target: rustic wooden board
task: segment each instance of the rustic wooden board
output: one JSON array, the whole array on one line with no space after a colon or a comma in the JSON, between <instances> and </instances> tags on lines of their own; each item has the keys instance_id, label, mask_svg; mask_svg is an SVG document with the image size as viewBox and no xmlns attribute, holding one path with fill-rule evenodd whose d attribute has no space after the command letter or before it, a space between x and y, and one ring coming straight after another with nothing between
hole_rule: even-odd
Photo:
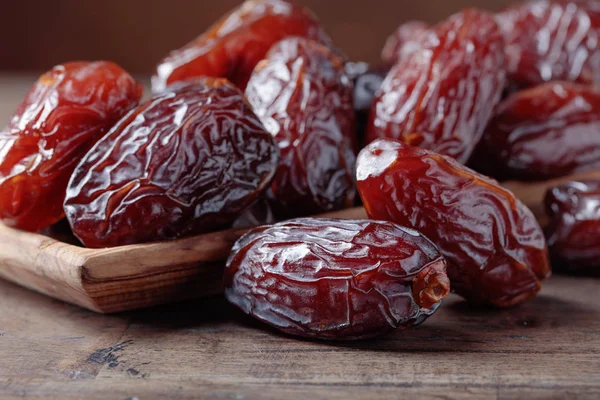
<instances>
[{"instance_id":1,"label":"rustic wooden board","mask_svg":"<svg viewBox=\"0 0 600 400\"><path fill-rule=\"evenodd\" d=\"M240 314L220 296L114 315L100 315L43 296L0 280L0 399L7 399L161 399L426 399L600 399L600 280L555 276L546 282L539 297L519 307L505 310L473 309L456 296L451 296L424 325L405 331L398 331L379 340L341 344L303 341L283 336Z\"/></svg>"},{"instance_id":2,"label":"rustic wooden board","mask_svg":"<svg viewBox=\"0 0 600 400\"><path fill-rule=\"evenodd\" d=\"M216 294L220 292L220 283L224 261L227 257L233 244L246 230L231 230L212 233L175 241L104 249L87 249L42 235L23 232L0 225L0 277L64 301L101 313L111 313L147 307L170 302ZM535 212L539 219L544 218L540 203L547 188L565 180L595 177L600 177L599 170L543 183L509 183L505 185L511 189ZM324 215L342 218L366 218L363 208L354 208Z\"/></svg>"}]
</instances>

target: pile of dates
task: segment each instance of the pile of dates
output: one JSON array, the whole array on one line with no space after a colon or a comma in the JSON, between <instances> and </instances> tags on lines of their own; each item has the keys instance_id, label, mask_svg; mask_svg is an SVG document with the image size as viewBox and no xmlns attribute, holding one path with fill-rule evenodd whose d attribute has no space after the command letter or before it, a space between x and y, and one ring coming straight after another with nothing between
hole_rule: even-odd
<instances>
[{"instance_id":1,"label":"pile of dates","mask_svg":"<svg viewBox=\"0 0 600 400\"><path fill-rule=\"evenodd\" d=\"M417 325L434 313L451 290L472 303L492 307L511 307L534 298L551 272L551 258L557 269L593 275L600 271L600 181L569 181L563 177L600 167L600 1L542 0L517 4L497 14L475 9L464 10L433 26L416 20L401 25L384 44L381 66L352 62L334 45L317 18L306 9L283 0L248 0L215 23L209 30L185 46L170 53L157 66L149 99L140 103L142 86L113 62L72 62L57 66L38 79L0 135L0 217L6 225L36 233L66 217L75 236L87 247L98 248L168 240L234 227L252 228L235 244L224 270L225 297L246 313L288 334L321 339L362 339ZM545 202L550 222L544 231L530 210L498 181L508 180L543 181L562 177L563 184L549 190ZM349 207L362 202L369 220L315 219L314 215Z\"/></svg>"}]
</instances>

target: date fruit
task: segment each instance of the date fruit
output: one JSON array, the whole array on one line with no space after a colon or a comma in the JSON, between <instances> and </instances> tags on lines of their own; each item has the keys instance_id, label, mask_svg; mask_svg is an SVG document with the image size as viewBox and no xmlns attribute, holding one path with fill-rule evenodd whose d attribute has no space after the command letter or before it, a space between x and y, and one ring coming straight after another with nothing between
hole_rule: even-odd
<instances>
[{"instance_id":1,"label":"date fruit","mask_svg":"<svg viewBox=\"0 0 600 400\"><path fill-rule=\"evenodd\" d=\"M331 41L322 28L315 16L306 9L281 0L248 0L225 16L206 32L182 48L171 52L157 67L157 74L153 77L152 84L154 93L164 90L166 86L175 82L205 76L227 78L243 90L255 66L275 43L289 36L303 36L331 46Z\"/></svg>"},{"instance_id":2,"label":"date fruit","mask_svg":"<svg viewBox=\"0 0 600 400\"><path fill-rule=\"evenodd\" d=\"M416 229L428 237L438 246L448 262L448 273L454 291L474 303L504 307L512 306L534 297L541 288L541 281L550 275L546 244L542 230L533 215L512 193L498 185L496 181L478 174L448 157L396 141L383 139L373 142L360 153L357 162L357 183L360 195L370 218L390 221Z\"/></svg>"},{"instance_id":3,"label":"date fruit","mask_svg":"<svg viewBox=\"0 0 600 400\"><path fill-rule=\"evenodd\" d=\"M471 163L475 169L499 179L546 180L600 167L600 97L600 91L597 87L566 82L550 82L533 88L518 92L510 96L500 104L473 156Z\"/></svg>"},{"instance_id":4,"label":"date fruit","mask_svg":"<svg viewBox=\"0 0 600 400\"><path fill-rule=\"evenodd\" d=\"M556 269L567 272L597 276L600 276L600 181L573 181L554 188L548 191L545 200L546 210L551 222L546 230L550 252Z\"/></svg>"},{"instance_id":5,"label":"date fruit","mask_svg":"<svg viewBox=\"0 0 600 400\"><path fill-rule=\"evenodd\" d=\"M409 21L399 26L393 34L388 37L382 50L381 57L384 62L392 65L405 58L414 52L420 49L422 45L422 41L430 27L425 23L421 21Z\"/></svg>"},{"instance_id":6,"label":"date fruit","mask_svg":"<svg viewBox=\"0 0 600 400\"><path fill-rule=\"evenodd\" d=\"M97 62L72 62L59 65L42 75L30 90L11 119L6 130L0 133L0 218L4 224L20 229L37 232L64 218L63 202L68 181L77 164L95 142L103 136L120 118L137 105L142 93L142 87L126 72L114 63L101 61Z\"/></svg>"},{"instance_id":7,"label":"date fruit","mask_svg":"<svg viewBox=\"0 0 600 400\"><path fill-rule=\"evenodd\" d=\"M365 339L388 333L399 327L406 328L421 323L436 311L441 301L450 292L445 261L433 243L419 233L392 223L377 221L302 218L266 227L256 228L238 240L227 262L224 277L225 294L228 300L246 313L288 334L311 338L335 340Z\"/></svg>"},{"instance_id":8,"label":"date fruit","mask_svg":"<svg viewBox=\"0 0 600 400\"><path fill-rule=\"evenodd\" d=\"M279 146L281 156L278 171L271 187L267 193L276 217L283 218L311 215L343 208L351 205L356 193L353 175L355 160L355 140L356 128L353 104L353 83L344 71L344 61L325 46L305 38L288 38L276 44L269 52L266 59L260 62L251 77L246 90L246 96L256 113Z\"/></svg>"},{"instance_id":9,"label":"date fruit","mask_svg":"<svg viewBox=\"0 0 600 400\"><path fill-rule=\"evenodd\" d=\"M88 247L107 247L170 239L206 232L229 225L248 207L254 203L260 194L269 184L276 171L278 155L275 143L253 112L239 89L225 79L206 78L196 81L177 84L134 109L94 146L77 167L68 186L65 204L65 211L75 235Z\"/></svg>"},{"instance_id":10,"label":"date fruit","mask_svg":"<svg viewBox=\"0 0 600 400\"><path fill-rule=\"evenodd\" d=\"M513 6L498 15L498 20L506 41L506 52L508 76L510 81L522 88L554 80L576 81L583 83L600 83L600 47L597 43L600 39L600 2L591 0L543 0L527 2Z\"/></svg>"},{"instance_id":11,"label":"date fruit","mask_svg":"<svg viewBox=\"0 0 600 400\"><path fill-rule=\"evenodd\" d=\"M492 14L470 9L454 15L425 34L422 47L399 62L386 77L375 100L368 125L367 138L369 142L381 138L397 139L411 145L429 149L454 158L462 163L466 163L480 138L502 94L505 84L504 53L503 38Z\"/></svg>"}]
</instances>

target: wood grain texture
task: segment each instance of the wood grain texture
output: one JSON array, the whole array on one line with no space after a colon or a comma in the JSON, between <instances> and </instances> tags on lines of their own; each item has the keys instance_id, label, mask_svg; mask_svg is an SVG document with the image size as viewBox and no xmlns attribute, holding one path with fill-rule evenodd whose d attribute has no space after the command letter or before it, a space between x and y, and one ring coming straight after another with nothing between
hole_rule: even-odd
<instances>
[{"instance_id":1,"label":"wood grain texture","mask_svg":"<svg viewBox=\"0 0 600 400\"><path fill-rule=\"evenodd\" d=\"M0 398L5 399L172 399L390 399L597 399L600 395L600 280L555 276L547 282L538 298L519 307L502 310L472 308L453 294L427 323L413 329L395 332L379 340L339 344L296 340L279 334L241 314L220 296L109 316L95 314L0 281Z\"/></svg>"},{"instance_id":2,"label":"wood grain texture","mask_svg":"<svg viewBox=\"0 0 600 400\"><path fill-rule=\"evenodd\" d=\"M26 287L97 312L115 312L219 293L224 254L223 250L231 247L243 231L227 231L171 242L96 250L87 249L63 243L41 235L22 232L0 225L0 276Z\"/></svg>"}]
</instances>

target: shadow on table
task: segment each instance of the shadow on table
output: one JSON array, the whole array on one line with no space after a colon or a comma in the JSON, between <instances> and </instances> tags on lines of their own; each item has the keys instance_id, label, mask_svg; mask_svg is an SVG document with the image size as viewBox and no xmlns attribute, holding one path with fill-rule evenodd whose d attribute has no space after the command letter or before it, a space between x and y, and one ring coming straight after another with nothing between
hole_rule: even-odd
<instances>
[{"instance_id":1,"label":"shadow on table","mask_svg":"<svg viewBox=\"0 0 600 400\"><path fill-rule=\"evenodd\" d=\"M451 296L429 320L415 328L396 331L389 335L375 340L343 342L326 342L303 340L305 343L342 349L359 349L402 353L419 352L487 352L499 349L514 351L531 346L550 346L552 335L560 335L566 338L575 335L584 335L588 332L600 332L600 311L581 302L569 301L561 297L542 295L532 301L516 307L498 310L471 306L456 296ZM182 331L201 332L242 331L256 335L257 340L298 340L285 335L249 317L230 304L221 296L217 296L107 316L99 315L29 291L7 282L0 281L0 293L4 297L3 302L14 302L36 314L34 318L65 318L83 323L90 319L125 320L138 334Z\"/></svg>"},{"instance_id":2,"label":"shadow on table","mask_svg":"<svg viewBox=\"0 0 600 400\"><path fill-rule=\"evenodd\" d=\"M550 346L563 346L565 342L556 343L553 339L557 336L563 336L566 341L578 334L595 333L600 334L600 312L596 309L558 298L542 295L522 305L506 309L496 309L473 306L455 296L425 323L412 329L400 330L378 340L358 342L337 343L333 345L339 346L390 352L491 352L513 353L541 351Z\"/></svg>"},{"instance_id":3,"label":"shadow on table","mask_svg":"<svg viewBox=\"0 0 600 400\"><path fill-rule=\"evenodd\" d=\"M282 333L245 315L220 296L129 313L134 324L145 324L155 328L171 330L188 329L202 331L244 330L257 335L257 340L272 339L277 341L300 340L308 344L346 349L357 349L403 353L420 352L489 352L499 348L504 352L519 352L543 342L543 346L550 346L550 335L567 335L588 331L600 331L600 312L576 302L570 302L559 298L542 295L532 301L516 307L501 310L471 306L457 296L453 296L425 323L415 328L396 331L379 339L363 341L329 342L293 338Z\"/></svg>"}]
</instances>

